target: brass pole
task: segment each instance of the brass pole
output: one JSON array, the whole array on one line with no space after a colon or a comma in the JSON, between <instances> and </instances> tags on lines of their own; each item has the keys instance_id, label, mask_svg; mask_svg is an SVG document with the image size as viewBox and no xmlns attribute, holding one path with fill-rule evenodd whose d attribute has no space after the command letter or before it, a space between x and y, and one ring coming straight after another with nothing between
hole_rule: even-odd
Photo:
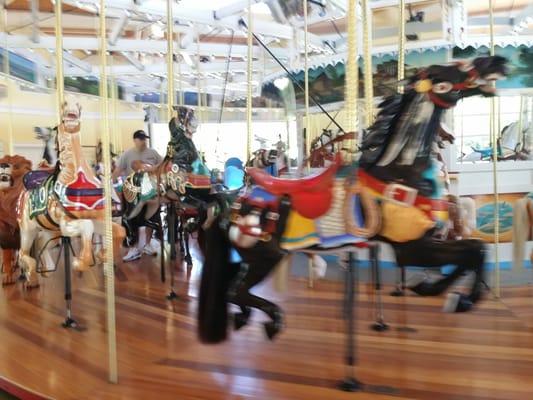
<instances>
[{"instance_id":1,"label":"brass pole","mask_svg":"<svg viewBox=\"0 0 533 400\"><path fill-rule=\"evenodd\" d=\"M7 11L4 4L2 7L2 21L3 27L2 31L6 34L6 42L4 48L4 58L3 58L7 96L8 109L7 112L7 119L8 123L7 130L7 153L13 156L14 152L13 126L12 105L12 96L14 87L14 83L10 78L10 70L9 59L10 59L8 46L7 33Z\"/></svg>"},{"instance_id":2,"label":"brass pole","mask_svg":"<svg viewBox=\"0 0 533 400\"><path fill-rule=\"evenodd\" d=\"M174 23L173 16L173 0L167 0L167 76L168 88L167 111L167 115L169 122L172 117L173 113L173 107L175 103L174 80L174 36L173 27Z\"/></svg>"},{"instance_id":3,"label":"brass pole","mask_svg":"<svg viewBox=\"0 0 533 400\"><path fill-rule=\"evenodd\" d=\"M55 23L56 45L56 91L58 111L57 116L57 124L59 125L62 119L61 115L61 111L64 100L64 83L63 60L63 47L62 24L62 1L56 0L55 5Z\"/></svg>"},{"instance_id":4,"label":"brass pole","mask_svg":"<svg viewBox=\"0 0 533 400\"><path fill-rule=\"evenodd\" d=\"M178 81L178 104L182 107L184 102L183 99L182 76L181 73L181 62L182 58L180 53L180 55L177 60L177 64L178 70L177 69ZM180 32L176 32L177 38L177 42L181 44L181 37Z\"/></svg>"},{"instance_id":5,"label":"brass pole","mask_svg":"<svg viewBox=\"0 0 533 400\"><path fill-rule=\"evenodd\" d=\"M252 155L252 86L253 64L253 45L252 4L252 0L248 0L247 29L247 99L246 106L247 128L247 139L246 144L247 160L251 159Z\"/></svg>"},{"instance_id":6,"label":"brass pole","mask_svg":"<svg viewBox=\"0 0 533 400\"><path fill-rule=\"evenodd\" d=\"M309 104L309 85L308 56L309 52L308 33L308 4L307 0L303 0L304 22L304 94L305 116L304 130L305 134L305 149L304 157L307 157L310 153L311 133L309 129L310 125Z\"/></svg>"},{"instance_id":7,"label":"brass pole","mask_svg":"<svg viewBox=\"0 0 533 400\"><path fill-rule=\"evenodd\" d=\"M105 0L100 0L100 12L99 16L100 28L100 82L101 112L102 144L104 168L104 181L103 179L105 198L104 218L105 230L105 236L104 240L106 253L106 259L104 263L104 268L106 299L108 343L109 373L109 381L112 383L118 383L118 373L116 339L115 298L114 275L114 262L112 228L112 213L111 192L112 188L111 177L110 143L109 126L109 115L108 111L109 107L107 73L106 69L107 63L106 16ZM61 2L56 0L56 4Z\"/></svg>"},{"instance_id":8,"label":"brass pole","mask_svg":"<svg viewBox=\"0 0 533 400\"><path fill-rule=\"evenodd\" d=\"M398 82L401 82L405 77L405 45L406 41L405 30L405 0L399 0L399 37L398 60ZM398 93L403 93L403 85L399 84L398 87Z\"/></svg>"},{"instance_id":9,"label":"brass pole","mask_svg":"<svg viewBox=\"0 0 533 400\"><path fill-rule=\"evenodd\" d=\"M492 143L493 172L494 205L494 241L495 279L495 297L500 299L500 276L499 253L499 234L500 230L499 221L499 201L497 168L498 158L498 150L497 139L498 133L496 129L497 120L496 119L496 98L492 97L490 100L490 135ZM494 0L489 0L490 55L495 55L494 30ZM495 85L495 81L491 84Z\"/></svg>"},{"instance_id":10,"label":"brass pole","mask_svg":"<svg viewBox=\"0 0 533 400\"><path fill-rule=\"evenodd\" d=\"M357 101L359 93L358 53L357 48L357 19L356 10L357 4L356 0L349 0L347 14L347 38L348 44L346 66L345 97L347 125L347 132L357 132L358 128L358 118ZM356 139L351 147L356 148Z\"/></svg>"},{"instance_id":11,"label":"brass pole","mask_svg":"<svg viewBox=\"0 0 533 400\"><path fill-rule=\"evenodd\" d=\"M201 65L200 58L200 33L198 29L197 31L196 40L197 54L196 63L197 81L196 79L197 87L197 103L198 113L197 113L199 121L203 120L202 119L202 110L201 87L201 73L200 69Z\"/></svg>"},{"instance_id":12,"label":"brass pole","mask_svg":"<svg viewBox=\"0 0 533 400\"><path fill-rule=\"evenodd\" d=\"M374 120L373 107L373 101L374 97L373 90L372 57L371 51L372 43L372 39L370 30L371 24L371 11L369 7L368 0L362 0L361 4L363 13L363 50L364 72L364 83L365 105L365 112L366 126L368 127L372 125Z\"/></svg>"}]
</instances>

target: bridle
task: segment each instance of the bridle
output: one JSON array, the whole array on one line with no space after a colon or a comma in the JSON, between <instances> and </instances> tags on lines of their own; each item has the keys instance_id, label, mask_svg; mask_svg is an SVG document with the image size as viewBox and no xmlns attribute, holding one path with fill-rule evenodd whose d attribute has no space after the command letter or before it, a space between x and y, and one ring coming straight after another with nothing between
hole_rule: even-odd
<instances>
[{"instance_id":1,"label":"bridle","mask_svg":"<svg viewBox=\"0 0 533 400\"><path fill-rule=\"evenodd\" d=\"M460 71L468 73L465 80L461 82L453 84L446 93L453 91L457 91L476 88L481 85L476 81L480 78L480 75L476 68L471 64L462 62L457 62L453 64L458 67ZM429 81L426 88L416 91L426 92L430 100L437 106L446 109L452 108L454 104L444 100L433 90L435 85L429 80L429 76L427 70L423 70L417 74L419 80L415 84L415 90L417 85L420 87L423 86L423 83Z\"/></svg>"}]
</instances>

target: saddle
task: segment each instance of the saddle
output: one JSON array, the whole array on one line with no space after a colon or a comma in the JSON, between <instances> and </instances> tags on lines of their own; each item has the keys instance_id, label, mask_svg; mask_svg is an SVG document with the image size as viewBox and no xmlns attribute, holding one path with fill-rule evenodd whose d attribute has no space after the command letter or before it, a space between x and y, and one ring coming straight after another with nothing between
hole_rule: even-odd
<instances>
[{"instance_id":1,"label":"saddle","mask_svg":"<svg viewBox=\"0 0 533 400\"><path fill-rule=\"evenodd\" d=\"M26 190L31 190L43 184L52 174L53 170L36 170L26 173L23 177L23 184Z\"/></svg>"},{"instance_id":2,"label":"saddle","mask_svg":"<svg viewBox=\"0 0 533 400\"><path fill-rule=\"evenodd\" d=\"M30 218L33 218L37 216L46 212L49 197L53 195L53 190L55 182L56 182L53 175L49 174L42 182L40 185L36 185L29 192L29 210ZM31 171L34 172L40 172L38 171Z\"/></svg>"},{"instance_id":3,"label":"saddle","mask_svg":"<svg viewBox=\"0 0 533 400\"><path fill-rule=\"evenodd\" d=\"M338 169L340 162L337 158L337 162L331 165L325 170L318 174L313 175L300 179L292 179L276 178L261 170L254 168L247 169L247 172L257 185L261 186L267 192L277 196L286 195L290 195L292 206L301 216L311 219L315 219L325 214L330 208L332 201L332 189L335 179L335 175Z\"/></svg>"}]
</instances>

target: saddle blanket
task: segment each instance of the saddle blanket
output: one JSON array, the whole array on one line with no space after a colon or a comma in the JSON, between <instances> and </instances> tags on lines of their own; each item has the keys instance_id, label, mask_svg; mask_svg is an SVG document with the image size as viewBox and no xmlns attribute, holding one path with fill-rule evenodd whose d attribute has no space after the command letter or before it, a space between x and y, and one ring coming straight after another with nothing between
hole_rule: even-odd
<instances>
[{"instance_id":1,"label":"saddle blanket","mask_svg":"<svg viewBox=\"0 0 533 400\"><path fill-rule=\"evenodd\" d=\"M345 186L346 182L345 178L337 177L332 188L333 194L333 198L331 206L327 213L321 217L316 219L309 219L302 216L295 210L291 210L288 218L287 225L280 244L283 249L293 251L310 247L315 246L325 249L349 245L354 245L358 243L365 242L367 239L350 234L347 228L348 223L358 226L364 226L364 220L361 207L358 196L351 194L347 191Z\"/></svg>"}]
</instances>

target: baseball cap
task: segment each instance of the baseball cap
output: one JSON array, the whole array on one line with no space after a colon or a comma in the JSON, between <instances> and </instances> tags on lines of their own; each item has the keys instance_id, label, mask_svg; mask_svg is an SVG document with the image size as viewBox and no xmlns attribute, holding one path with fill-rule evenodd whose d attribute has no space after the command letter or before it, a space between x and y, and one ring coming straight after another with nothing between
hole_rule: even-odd
<instances>
[{"instance_id":1,"label":"baseball cap","mask_svg":"<svg viewBox=\"0 0 533 400\"><path fill-rule=\"evenodd\" d=\"M133 139L136 139L145 140L149 138L151 138L142 130L136 130L133 135Z\"/></svg>"}]
</instances>

